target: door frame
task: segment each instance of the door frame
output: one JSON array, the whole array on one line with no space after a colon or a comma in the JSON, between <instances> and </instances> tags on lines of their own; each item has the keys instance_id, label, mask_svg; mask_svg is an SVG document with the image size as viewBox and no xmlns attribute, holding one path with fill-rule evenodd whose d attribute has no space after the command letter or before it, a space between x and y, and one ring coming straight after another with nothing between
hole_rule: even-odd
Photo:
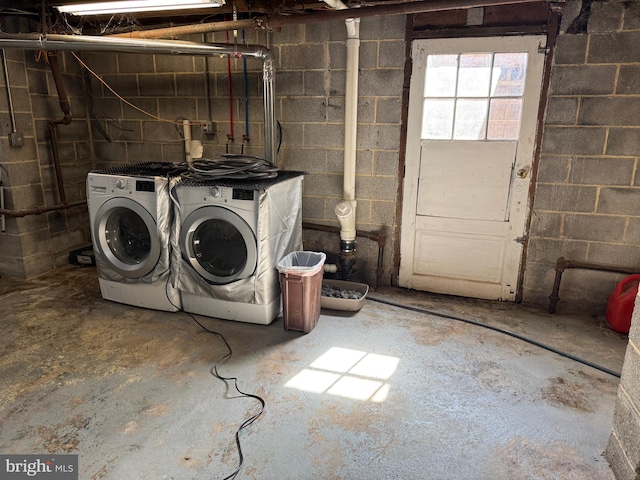
<instances>
[{"instance_id":1,"label":"door frame","mask_svg":"<svg viewBox=\"0 0 640 480\"><path fill-rule=\"evenodd\" d=\"M396 227L394 233L393 258L393 266L391 276L391 286L399 287L399 274L401 257L400 252L404 204L404 184L406 176L407 134L409 127L409 97L410 85L413 72L413 62L411 55L414 40L427 39L454 38L510 36L546 36L546 49L542 75L542 82L536 122L536 130L534 142L534 152L531 167L527 207L527 216L524 229L524 242L516 288L515 302L520 302L522 298L523 277L525 272L533 205L544 122L544 116L547 103L553 54L556 41L559 22L559 12L551 11L547 25L537 29L515 33L511 30L489 32L481 28L477 29L470 29L464 32L458 31L456 36L444 33L441 37L419 35L419 31L414 30L413 17L408 16L406 21L405 52L405 61L402 104L402 122L399 155L399 164L398 168L399 180L396 195ZM472 30L473 34L466 35Z\"/></svg>"}]
</instances>

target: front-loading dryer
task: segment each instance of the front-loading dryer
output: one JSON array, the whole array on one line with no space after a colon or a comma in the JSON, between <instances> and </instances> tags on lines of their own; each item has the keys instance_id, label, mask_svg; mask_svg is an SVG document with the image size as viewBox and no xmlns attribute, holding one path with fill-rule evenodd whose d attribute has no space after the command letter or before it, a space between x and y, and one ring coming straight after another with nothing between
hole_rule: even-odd
<instances>
[{"instance_id":1,"label":"front-loading dryer","mask_svg":"<svg viewBox=\"0 0 640 480\"><path fill-rule=\"evenodd\" d=\"M302 250L301 210L302 176L297 172L281 172L277 179L248 181L214 180L201 181L178 179L172 182L172 198L175 203L174 241L172 267L185 311L202 315L257 324L270 324L281 311L280 289L276 263L291 251Z\"/></svg>"},{"instance_id":2,"label":"front-loading dryer","mask_svg":"<svg viewBox=\"0 0 640 480\"><path fill-rule=\"evenodd\" d=\"M170 235L173 215L168 187L169 179L165 176L153 176L154 170L136 168L132 165L124 168L89 173L87 179L87 194L92 238L101 293L103 298L117 302L136 306L175 312L181 308L179 291L172 286L170 264Z\"/></svg>"}]
</instances>

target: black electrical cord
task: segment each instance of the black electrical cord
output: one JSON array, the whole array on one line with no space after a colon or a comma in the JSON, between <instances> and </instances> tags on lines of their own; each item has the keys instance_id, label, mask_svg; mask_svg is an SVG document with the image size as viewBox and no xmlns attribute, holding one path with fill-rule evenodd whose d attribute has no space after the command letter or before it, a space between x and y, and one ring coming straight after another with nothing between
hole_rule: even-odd
<instances>
[{"instance_id":1,"label":"black electrical cord","mask_svg":"<svg viewBox=\"0 0 640 480\"><path fill-rule=\"evenodd\" d=\"M240 439L240 433L245 429L252 424L263 414L266 407L266 403L264 399L258 395L244 392L238 386L238 377L225 377L219 374L218 366L232 356L233 351L230 345L224 336L219 332L209 329L199 322L194 315L183 310L173 303L169 295L168 290L170 279L167 279L165 286L165 294L170 304L180 312L184 313L189 316L192 320L206 332L217 336L224 344L229 351L219 359L218 359L210 371L212 375L225 383L229 387L229 381L233 381L233 385L235 389L241 396L256 399L261 405L259 412L246 419L237 429L235 435L235 440L239 458L238 464L235 470L230 474L224 477L223 480L231 480L236 478L244 463L244 456L242 450Z\"/></svg>"},{"instance_id":2,"label":"black electrical cord","mask_svg":"<svg viewBox=\"0 0 640 480\"><path fill-rule=\"evenodd\" d=\"M420 307L403 304L389 300L368 296L367 298L374 301L392 306L439 317L454 320L481 327L516 338L523 341L544 349L561 356L590 367L618 378L620 378L621 374L609 369L562 351L553 347L508 330L473 320L458 316L439 312Z\"/></svg>"},{"instance_id":3,"label":"black electrical cord","mask_svg":"<svg viewBox=\"0 0 640 480\"><path fill-rule=\"evenodd\" d=\"M280 122L278 121L276 121L278 129L279 136L278 137L278 144L276 153L279 153L282 145L282 134L283 134L282 130L282 126Z\"/></svg>"}]
</instances>

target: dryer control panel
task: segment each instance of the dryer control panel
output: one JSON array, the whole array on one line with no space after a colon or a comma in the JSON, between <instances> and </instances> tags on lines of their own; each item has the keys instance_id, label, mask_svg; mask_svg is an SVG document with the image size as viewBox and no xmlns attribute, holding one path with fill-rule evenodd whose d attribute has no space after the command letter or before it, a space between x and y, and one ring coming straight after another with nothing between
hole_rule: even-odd
<instances>
[{"instance_id":1,"label":"dryer control panel","mask_svg":"<svg viewBox=\"0 0 640 480\"><path fill-rule=\"evenodd\" d=\"M206 204L223 205L230 208L239 208L243 210L250 210L255 208L254 205L258 197L255 190L253 190L215 185L216 186L198 187L206 192L204 198L200 197ZM185 192L190 198L192 193L195 189L186 189L177 196L181 197ZM186 203L190 203L191 198L185 199Z\"/></svg>"}]
</instances>

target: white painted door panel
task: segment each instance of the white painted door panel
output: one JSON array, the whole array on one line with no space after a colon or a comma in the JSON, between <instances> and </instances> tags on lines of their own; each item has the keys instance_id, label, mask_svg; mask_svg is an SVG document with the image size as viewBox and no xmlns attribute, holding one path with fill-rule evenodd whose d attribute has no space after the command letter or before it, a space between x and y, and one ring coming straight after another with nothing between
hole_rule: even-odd
<instances>
[{"instance_id":1,"label":"white painted door panel","mask_svg":"<svg viewBox=\"0 0 640 480\"><path fill-rule=\"evenodd\" d=\"M522 238L529 212L528 195L544 57L540 48L544 46L545 37L501 37L468 39L416 40L413 45L413 71L411 80L407 136L399 282L401 286L434 292L489 299L514 300L522 257Z\"/></svg>"},{"instance_id":2,"label":"white painted door panel","mask_svg":"<svg viewBox=\"0 0 640 480\"><path fill-rule=\"evenodd\" d=\"M515 160L516 142L440 141L422 140L421 157L421 169L419 179L418 201L416 214L420 215L502 221L506 219L513 164Z\"/></svg>"}]
</instances>

